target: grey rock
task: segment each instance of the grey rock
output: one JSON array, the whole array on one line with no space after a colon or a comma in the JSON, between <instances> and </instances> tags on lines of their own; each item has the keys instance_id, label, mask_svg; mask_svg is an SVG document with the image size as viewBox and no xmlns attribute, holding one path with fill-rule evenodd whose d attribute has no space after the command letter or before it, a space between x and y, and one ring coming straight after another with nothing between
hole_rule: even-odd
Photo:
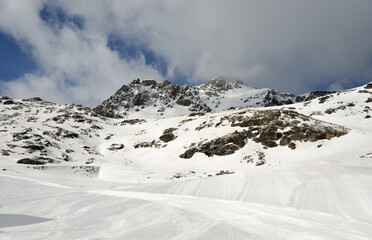
<instances>
[{"instance_id":1,"label":"grey rock","mask_svg":"<svg viewBox=\"0 0 372 240\"><path fill-rule=\"evenodd\" d=\"M100 115L112 118L122 118L126 117L128 111L140 111L146 107L153 106L159 107L158 113L160 117L167 109L172 108L176 105L187 107L188 111L193 112L211 112L212 106L207 106L207 101L201 98L202 94L216 98L213 106L219 109L219 98L224 98L224 93L229 90L241 88L246 85L242 82L229 80L222 77L218 77L198 86L193 86L187 85L179 86L166 81L158 83L154 80L145 80L135 79L128 85L123 85L116 93L96 107L94 111ZM258 99L260 104L246 107L262 107L275 106L311 100L317 97L326 95L333 92L320 91L314 92L305 95L297 96L293 94L279 92L272 89L264 89L253 96L248 97L240 100L245 103L253 99ZM225 108L220 108L219 110L229 109L237 106L230 105Z\"/></svg>"}]
</instances>

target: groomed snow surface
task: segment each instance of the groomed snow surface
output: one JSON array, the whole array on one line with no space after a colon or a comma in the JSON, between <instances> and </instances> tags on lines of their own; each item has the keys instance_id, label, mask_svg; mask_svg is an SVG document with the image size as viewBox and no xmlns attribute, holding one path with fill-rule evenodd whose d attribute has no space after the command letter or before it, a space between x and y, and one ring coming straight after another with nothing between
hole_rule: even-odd
<instances>
[{"instance_id":1,"label":"groomed snow surface","mask_svg":"<svg viewBox=\"0 0 372 240\"><path fill-rule=\"evenodd\" d=\"M371 205L372 193L371 158L359 158L347 153L324 158L272 167L259 167L235 174L159 184L144 185L106 182L98 180L57 179L52 176L22 177L18 173L2 174L0 180L1 192L0 223L0 239L372 239L372 210Z\"/></svg>"},{"instance_id":2,"label":"groomed snow surface","mask_svg":"<svg viewBox=\"0 0 372 240\"><path fill-rule=\"evenodd\" d=\"M330 123L337 123L350 129L349 133L341 137L319 142L297 144L295 151L285 147L265 149L250 143L244 148L229 156L209 158L199 152L192 159L179 159L177 155L183 152L170 143L166 149L176 151L171 153L161 149L149 150L124 150L121 156L106 149L112 143L121 140L126 146L136 142L137 133L143 128L147 131L162 132L161 124L172 126L181 118L170 119L151 121L143 124L123 127L109 142L97 142L96 150L102 154L102 159L96 163L102 168L98 176L89 178L70 173L61 164L41 171L0 159L0 239L168 239L355 239L372 239L372 120L365 119L364 112L366 95L357 95L357 88L348 95L333 95L321 105L315 100L305 105L301 103L290 106L295 110ZM257 149L266 153L266 164L259 166L249 166L240 163L238 158L245 155L241 152ZM339 103L345 105L354 102L353 108L339 109L333 114L325 114L325 103L337 109ZM188 170L196 171L191 177L171 178L170 174L178 171L184 173ZM223 170L233 170L234 174L217 175L211 174ZM122 158L132 161L130 165L122 165ZM188 137L179 136L177 140L188 142ZM108 132L115 132L112 125ZM189 138L194 138L191 132ZM204 129L205 134L210 130Z\"/></svg>"}]
</instances>

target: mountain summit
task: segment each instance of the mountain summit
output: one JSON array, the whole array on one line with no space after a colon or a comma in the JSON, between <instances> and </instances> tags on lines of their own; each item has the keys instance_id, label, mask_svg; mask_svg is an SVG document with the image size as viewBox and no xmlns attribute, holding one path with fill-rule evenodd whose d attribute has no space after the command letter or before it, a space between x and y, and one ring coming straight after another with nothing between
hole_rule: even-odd
<instances>
[{"instance_id":1,"label":"mountain summit","mask_svg":"<svg viewBox=\"0 0 372 240\"><path fill-rule=\"evenodd\" d=\"M196 86L171 84L168 80L159 83L154 80L145 80L135 79L128 85L124 85L112 96L94 109L98 113L106 117L119 118L137 118L160 117L171 117L175 116L186 115L192 112L206 112L224 110L239 107L260 107L277 106L310 100L331 93L326 91L318 92L312 92L308 94L297 96L293 94L279 92L275 90L266 88L262 89L256 89L246 85L244 82L238 81L223 77L216 77L204 84Z\"/></svg>"}]
</instances>

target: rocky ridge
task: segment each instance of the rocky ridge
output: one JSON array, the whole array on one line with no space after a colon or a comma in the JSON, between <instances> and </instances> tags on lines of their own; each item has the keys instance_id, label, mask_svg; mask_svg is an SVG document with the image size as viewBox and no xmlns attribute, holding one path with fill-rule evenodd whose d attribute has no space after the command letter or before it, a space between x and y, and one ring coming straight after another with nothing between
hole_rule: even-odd
<instances>
[{"instance_id":1,"label":"rocky ridge","mask_svg":"<svg viewBox=\"0 0 372 240\"><path fill-rule=\"evenodd\" d=\"M257 89L249 87L244 82L230 80L222 77L217 77L204 84L198 86L182 85L172 84L168 81L158 83L154 80L143 80L137 79L133 81L128 85L124 85L112 96L94 109L98 113L104 116L114 118L119 118L154 117L170 117L184 115L194 112L206 112L224 110L239 107L263 107L276 106L306 101L332 93L325 91L318 91L299 96L292 94L279 92L272 89Z\"/></svg>"}]
</instances>

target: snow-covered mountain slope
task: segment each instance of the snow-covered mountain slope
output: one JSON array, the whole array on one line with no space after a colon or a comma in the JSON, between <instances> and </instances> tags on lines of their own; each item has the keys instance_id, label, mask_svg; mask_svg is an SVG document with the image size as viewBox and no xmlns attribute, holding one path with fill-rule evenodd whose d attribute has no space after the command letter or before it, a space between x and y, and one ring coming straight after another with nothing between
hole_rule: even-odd
<instances>
[{"instance_id":1,"label":"snow-covered mountain slope","mask_svg":"<svg viewBox=\"0 0 372 240\"><path fill-rule=\"evenodd\" d=\"M205 113L192 113L188 115L161 119L113 119L99 116L91 109L76 105L60 105L36 100L26 101L0 98L0 239L218 239L372 239L372 233L372 129L370 116L372 83L364 86L298 104L261 108L243 108Z\"/></svg>"},{"instance_id":2,"label":"snow-covered mountain slope","mask_svg":"<svg viewBox=\"0 0 372 240\"><path fill-rule=\"evenodd\" d=\"M317 120L290 110L270 109L243 109L209 113L195 113L185 116L162 119L141 119L119 120L100 117L88 108L74 105L61 105L40 101L35 102L4 99L1 105L1 152L4 161L0 162L6 168L6 164L15 165L23 164L42 165L36 169L65 168L93 171L97 175L101 170L101 177L114 180L123 176L123 171L129 171L124 175L127 179L133 173L136 182L139 174L149 176L145 181L163 181L167 179L183 177L204 177L224 171L232 172L247 166L265 164L264 152L270 152L269 148L293 151L307 142L315 142L319 144L348 133L349 129ZM148 172L155 172L152 177ZM234 161L230 161L233 155Z\"/></svg>"},{"instance_id":3,"label":"snow-covered mountain slope","mask_svg":"<svg viewBox=\"0 0 372 240\"><path fill-rule=\"evenodd\" d=\"M186 115L192 112L206 112L222 110L239 107L265 107L282 105L311 100L317 97L323 96L332 93L323 91L312 92L304 95L298 96L291 94L278 92L272 89L256 89L248 86L242 82L231 80L221 77L217 77L204 84L197 86L193 86L185 85L181 87L168 81L158 83L154 80L143 80L137 79L128 85L124 85L112 96L94 109L98 113L106 117L125 118L139 118L170 117Z\"/></svg>"},{"instance_id":4,"label":"snow-covered mountain slope","mask_svg":"<svg viewBox=\"0 0 372 240\"><path fill-rule=\"evenodd\" d=\"M292 110L293 110L320 120L326 121L348 127L363 130L363 129L370 130L372 127L372 82L366 85L321 97L312 101L308 101L303 103L294 104L286 108Z\"/></svg>"},{"instance_id":5,"label":"snow-covered mountain slope","mask_svg":"<svg viewBox=\"0 0 372 240\"><path fill-rule=\"evenodd\" d=\"M17 162L25 164L29 163L35 165L63 165L65 168L70 167L75 169L70 172L86 170L92 171L97 175L99 169L94 165L96 160L103 156L95 150L97 139L106 137L99 134L103 124L106 127L110 126L110 121L102 117L95 117L98 115L90 109L79 105L61 105L42 101L16 100L2 97L0 105L1 106L0 115L0 131L1 145L0 149L3 161L0 161L0 167L10 162ZM79 167L80 163L88 167ZM78 159L79 165L74 164L77 160Z\"/></svg>"}]
</instances>

